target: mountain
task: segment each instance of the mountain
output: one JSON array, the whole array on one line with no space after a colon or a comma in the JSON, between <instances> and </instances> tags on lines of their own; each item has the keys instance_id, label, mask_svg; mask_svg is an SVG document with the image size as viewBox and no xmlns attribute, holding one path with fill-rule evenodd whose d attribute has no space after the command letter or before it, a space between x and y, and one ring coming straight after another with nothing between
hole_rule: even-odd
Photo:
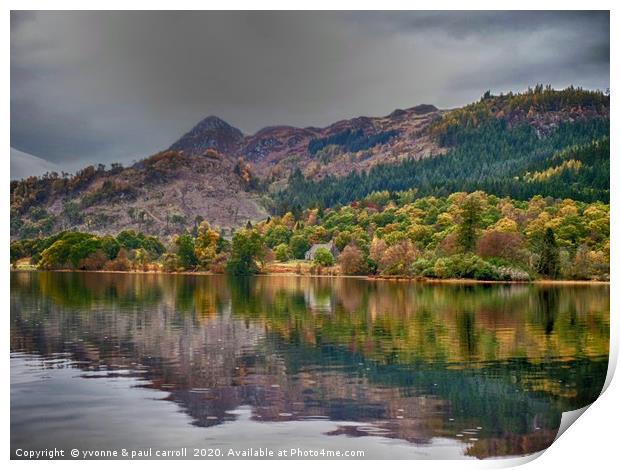
<instances>
[{"instance_id":1,"label":"mountain","mask_svg":"<svg viewBox=\"0 0 620 470\"><path fill-rule=\"evenodd\" d=\"M66 229L76 229L98 234L117 233L125 228L160 235L170 235L197 224L200 216L219 226L230 227L244 224L249 220L264 219L268 214L260 204L258 194L253 191L247 169L212 148L199 155L188 155L182 151L168 150L152 156L126 168L116 165L107 171L103 166L85 168L71 177L63 177L53 174L38 178L33 177L11 183L11 236L31 237Z\"/></svg>"},{"instance_id":2,"label":"mountain","mask_svg":"<svg viewBox=\"0 0 620 470\"><path fill-rule=\"evenodd\" d=\"M317 178L327 175L343 175L353 171L361 171L369 168L378 162L397 162L413 154L422 159L432 153L441 153L441 149L422 131L441 116L441 112L433 105L421 105L404 110L396 110L386 117L360 117L339 121L324 128L309 127L301 128L290 126L274 126L263 128L253 135L244 136L240 131L216 116L209 116L170 146L170 150L182 151L190 155L200 155L209 148L213 148L235 159L242 159L256 176L271 183L281 182L298 168Z\"/></svg>"},{"instance_id":3,"label":"mountain","mask_svg":"<svg viewBox=\"0 0 620 470\"><path fill-rule=\"evenodd\" d=\"M379 162L366 172L352 172L346 175L331 174L319 179L300 171L294 173L280 191L274 193L272 210L278 213L296 212L309 207L329 207L356 201L373 192L413 190L415 196L446 196L454 192L482 190L498 196L507 196L523 200L538 195L587 201L609 201L610 158L608 141L610 132L609 111L610 97L602 93L571 87L560 91L539 86L524 93L494 96L487 92L478 102L447 112L425 129L426 137L441 148L441 156L421 160L415 153L399 162Z\"/></svg>"},{"instance_id":4,"label":"mountain","mask_svg":"<svg viewBox=\"0 0 620 470\"><path fill-rule=\"evenodd\" d=\"M228 154L233 153L238 147L244 136L240 130L230 125L216 116L209 116L200 122L180 139L170 146L169 150L184 152L189 155L200 155L209 149L214 149L221 153Z\"/></svg>"},{"instance_id":5,"label":"mountain","mask_svg":"<svg viewBox=\"0 0 620 470\"><path fill-rule=\"evenodd\" d=\"M523 198L538 194L587 200L609 200L609 124L609 95L572 87L560 91L538 86L524 93L493 96L487 92L477 103L446 111L427 104L396 110L384 117L355 117L322 127L269 126L250 136L215 116L208 116L166 150L125 168L119 165L88 167L71 176L54 173L11 182L11 237L18 238L46 235L66 228L105 234L131 228L164 237L194 226L202 218L227 229L266 217L269 213L353 202L374 191L414 189L419 195L439 195L481 189L494 194Z\"/></svg>"}]
</instances>

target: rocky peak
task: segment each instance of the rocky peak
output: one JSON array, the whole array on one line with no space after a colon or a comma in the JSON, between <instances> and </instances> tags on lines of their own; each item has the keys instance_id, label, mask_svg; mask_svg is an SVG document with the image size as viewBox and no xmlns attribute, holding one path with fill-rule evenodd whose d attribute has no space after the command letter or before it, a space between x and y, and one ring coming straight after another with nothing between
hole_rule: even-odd
<instances>
[{"instance_id":1,"label":"rocky peak","mask_svg":"<svg viewBox=\"0 0 620 470\"><path fill-rule=\"evenodd\" d=\"M214 115L210 115L198 123L191 131L201 132L213 130L223 130L236 132L242 136L241 131L235 128L222 119Z\"/></svg>"},{"instance_id":2,"label":"rocky peak","mask_svg":"<svg viewBox=\"0 0 620 470\"><path fill-rule=\"evenodd\" d=\"M211 148L223 153L228 154L236 151L244 136L242 132L217 116L210 115L201 121L177 141L170 146L170 150L174 150L183 151L191 155L199 155Z\"/></svg>"}]
</instances>

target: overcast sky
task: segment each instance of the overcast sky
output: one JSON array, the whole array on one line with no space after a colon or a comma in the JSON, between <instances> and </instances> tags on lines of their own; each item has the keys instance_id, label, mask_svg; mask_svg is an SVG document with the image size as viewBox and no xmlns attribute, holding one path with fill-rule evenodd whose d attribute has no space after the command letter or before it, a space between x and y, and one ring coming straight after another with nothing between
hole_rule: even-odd
<instances>
[{"instance_id":1,"label":"overcast sky","mask_svg":"<svg viewBox=\"0 0 620 470\"><path fill-rule=\"evenodd\" d=\"M324 126L344 117L386 115L393 110L427 102L443 108L463 105L479 98L484 91L519 91L539 83L560 87L571 85L604 90L609 87L609 16L607 12L279 12L12 12L11 21L11 173L14 178L58 168L72 171L89 163L131 162L165 148L205 116L215 114L248 134L268 125Z\"/></svg>"}]
</instances>

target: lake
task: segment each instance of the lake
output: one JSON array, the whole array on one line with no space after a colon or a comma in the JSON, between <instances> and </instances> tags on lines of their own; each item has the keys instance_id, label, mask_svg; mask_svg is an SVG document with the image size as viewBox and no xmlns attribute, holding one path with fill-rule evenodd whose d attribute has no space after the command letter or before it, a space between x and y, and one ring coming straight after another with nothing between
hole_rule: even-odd
<instances>
[{"instance_id":1,"label":"lake","mask_svg":"<svg viewBox=\"0 0 620 470\"><path fill-rule=\"evenodd\" d=\"M176 451L187 447L188 457L219 458L250 452L287 450L286 457L335 455L326 452L363 452L364 458L481 458L525 455L545 448L555 439L562 412L586 406L597 398L606 377L609 342L609 285L463 285L286 276L244 278L156 274L16 272L11 273L11 445L13 458L17 449L144 450L143 458L150 458L147 449Z\"/></svg>"}]
</instances>

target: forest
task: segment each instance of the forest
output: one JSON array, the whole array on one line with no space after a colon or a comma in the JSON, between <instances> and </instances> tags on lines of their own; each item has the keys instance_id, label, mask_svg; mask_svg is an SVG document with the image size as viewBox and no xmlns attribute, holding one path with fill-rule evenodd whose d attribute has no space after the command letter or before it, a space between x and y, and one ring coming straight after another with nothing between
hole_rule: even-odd
<instances>
[{"instance_id":1,"label":"forest","mask_svg":"<svg viewBox=\"0 0 620 470\"><path fill-rule=\"evenodd\" d=\"M470 193L458 192L445 197L428 196L418 197L416 189L396 192L385 191L375 192L349 205L325 209L305 209L297 217L291 212L264 220L227 234L205 221L165 241L133 231L123 231L115 237L73 232L63 232L50 237L15 241L11 243L11 261L17 268L20 260L30 258L30 264L44 270L67 269L123 271L208 272L241 275L273 272L273 267L286 268L292 273L362 275L435 279L455 278L500 281L527 281L541 279L609 280L609 205L602 202L587 203L568 199L535 196L526 201L492 195L479 191ZM320 247L311 262L303 259L311 245L329 242L335 245L336 253Z\"/></svg>"},{"instance_id":2,"label":"forest","mask_svg":"<svg viewBox=\"0 0 620 470\"><path fill-rule=\"evenodd\" d=\"M399 191L416 187L420 196L444 196L461 191L471 192L480 190L503 197L527 199L539 194L559 198L569 198L586 202L609 201L609 94L574 87L558 90L538 85L522 93L493 95L487 90L479 101L448 112L429 126L428 133L446 152L422 159L410 158L399 163L379 164L364 172L355 172L343 177L328 176L319 180L306 178L300 170L291 174L287 186L272 195L272 210L279 214L315 207L325 208L358 200L375 191ZM350 133L342 133L311 144L319 149L328 144L344 145L355 136Z\"/></svg>"},{"instance_id":3,"label":"forest","mask_svg":"<svg viewBox=\"0 0 620 470\"><path fill-rule=\"evenodd\" d=\"M609 200L609 119L600 118L561 124L548 136L541 139L533 125L523 124L511 128L505 120L493 119L475 128L462 127L450 138L459 144L443 155L420 160L407 160L399 164L377 165L367 172L353 173L343 177L327 177L318 181L307 179L299 170L292 174L285 189L274 195L274 210L280 214L312 207L330 207L336 204L347 204L375 191L387 190L394 191L416 188L420 196L446 196L454 192L482 190L496 195L524 199L540 194L560 198L570 198L588 202ZM535 171L542 174L536 178L530 177ZM579 164L566 165L571 160Z\"/></svg>"}]
</instances>

